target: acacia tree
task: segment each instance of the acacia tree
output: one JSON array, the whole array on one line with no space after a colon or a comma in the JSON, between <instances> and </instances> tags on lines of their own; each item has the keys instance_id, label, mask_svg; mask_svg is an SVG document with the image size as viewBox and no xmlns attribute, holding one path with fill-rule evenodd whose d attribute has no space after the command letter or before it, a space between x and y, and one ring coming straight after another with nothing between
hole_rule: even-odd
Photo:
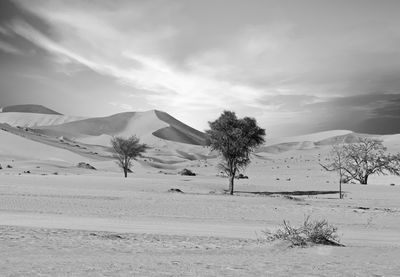
<instances>
[{"instance_id":1,"label":"acacia tree","mask_svg":"<svg viewBox=\"0 0 400 277\"><path fill-rule=\"evenodd\" d=\"M131 136L127 138L119 137L114 137L111 139L111 143L114 154L113 153L113 158L115 158L118 165L123 170L125 178L127 178L127 173L129 172L132 165L132 160L136 160L136 158L141 156L141 154L145 152L149 147L145 144L141 144L136 136Z\"/></svg>"},{"instance_id":2,"label":"acacia tree","mask_svg":"<svg viewBox=\"0 0 400 277\"><path fill-rule=\"evenodd\" d=\"M229 178L229 193L232 195L234 191L234 178L236 177L240 170L244 169L250 162L250 154L260 145L265 142L264 138L265 134L265 129L260 128L254 118L245 117L241 119L238 119L235 113L230 111L224 111L218 119L212 122L209 122L210 130L206 131L211 149L216 150L220 152L224 161L220 166L227 174Z\"/></svg>"},{"instance_id":3,"label":"acacia tree","mask_svg":"<svg viewBox=\"0 0 400 277\"><path fill-rule=\"evenodd\" d=\"M333 171L340 170L343 175L340 179L345 181L356 180L361 184L367 185L369 176L374 174L383 175L391 174L400 176L400 153L396 154L385 153L387 149L380 140L367 138L359 138L357 142L345 145L338 146L333 152L341 157L340 164L337 158L330 164L326 165L322 165L326 170Z\"/></svg>"}]
</instances>

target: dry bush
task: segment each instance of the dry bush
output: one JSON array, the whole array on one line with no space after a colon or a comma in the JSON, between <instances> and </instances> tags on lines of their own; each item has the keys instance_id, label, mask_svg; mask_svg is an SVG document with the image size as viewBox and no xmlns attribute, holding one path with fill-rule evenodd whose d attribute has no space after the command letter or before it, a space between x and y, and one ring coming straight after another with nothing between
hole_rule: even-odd
<instances>
[{"instance_id":1,"label":"dry bush","mask_svg":"<svg viewBox=\"0 0 400 277\"><path fill-rule=\"evenodd\" d=\"M337 228L329 224L326 219L320 220L311 221L309 215L304 221L302 226L296 227L291 226L289 222L284 219L283 224L279 229L274 232L268 231L269 230L263 232L267 241L271 241L280 240L289 241L292 246L297 246L304 247L308 245L319 244L325 245L340 246L345 246L339 243L339 239L337 233Z\"/></svg>"}]
</instances>

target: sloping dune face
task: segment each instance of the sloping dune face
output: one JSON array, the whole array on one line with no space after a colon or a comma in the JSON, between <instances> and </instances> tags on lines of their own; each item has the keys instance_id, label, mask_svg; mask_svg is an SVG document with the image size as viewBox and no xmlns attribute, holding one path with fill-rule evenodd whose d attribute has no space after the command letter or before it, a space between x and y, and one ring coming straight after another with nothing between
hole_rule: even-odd
<instances>
[{"instance_id":1,"label":"sloping dune face","mask_svg":"<svg viewBox=\"0 0 400 277\"><path fill-rule=\"evenodd\" d=\"M119 134L126 130L128 124L131 119L134 118L136 113L132 112L127 113L122 113L114 115L107 117L102 117L85 119L76 121L54 126L46 126L40 129L48 129L53 131L57 131L61 133L68 133L77 137L82 136L99 136L105 134L110 135L114 135Z\"/></svg>"},{"instance_id":2,"label":"sloping dune face","mask_svg":"<svg viewBox=\"0 0 400 277\"><path fill-rule=\"evenodd\" d=\"M5 123L15 127L17 126L34 128L35 127L56 125L78 120L82 119L82 117L70 116L54 114L29 113L17 112L2 112L0 115L0 123Z\"/></svg>"},{"instance_id":3,"label":"sloping dune face","mask_svg":"<svg viewBox=\"0 0 400 277\"><path fill-rule=\"evenodd\" d=\"M316 143L318 145L331 145L343 143L356 143L360 138L367 137L373 137L373 135L363 134L354 133L350 133L345 135L332 137L331 138L327 138Z\"/></svg>"},{"instance_id":4,"label":"sloping dune face","mask_svg":"<svg viewBox=\"0 0 400 277\"><path fill-rule=\"evenodd\" d=\"M268 139L266 143L266 145L274 145L283 143L304 142L311 142L316 143L320 141L330 139L334 137L344 136L350 134L354 133L353 132L348 130L329 130L331 131L326 131L308 134L304 135L289 137L285 137Z\"/></svg>"},{"instance_id":5,"label":"sloping dune face","mask_svg":"<svg viewBox=\"0 0 400 277\"><path fill-rule=\"evenodd\" d=\"M74 138L82 142L87 143L108 146L112 136L126 136L136 135L144 142L150 144L158 144L164 140L189 144L196 145L205 145L205 134L202 133L182 123L166 113L154 110L143 112L132 112L122 113L106 117L93 118L71 122L55 126L49 126L41 127L42 132L52 135L69 136Z\"/></svg>"},{"instance_id":6,"label":"sloping dune face","mask_svg":"<svg viewBox=\"0 0 400 277\"><path fill-rule=\"evenodd\" d=\"M29 113L48 114L57 115L61 115L61 114L55 111L41 105L35 105L30 104L26 105L17 105L9 106L2 108L2 112L10 112Z\"/></svg>"},{"instance_id":7,"label":"sloping dune face","mask_svg":"<svg viewBox=\"0 0 400 277\"><path fill-rule=\"evenodd\" d=\"M158 111L156 109L155 113L158 118L163 121L167 123L169 126L159 130L153 133L154 136L164 139L184 143L198 145L206 145L206 135L203 133L195 129L190 127L174 118L168 114L164 112Z\"/></svg>"},{"instance_id":8,"label":"sloping dune face","mask_svg":"<svg viewBox=\"0 0 400 277\"><path fill-rule=\"evenodd\" d=\"M368 138L382 140L384 145L392 152L396 152L400 147L400 134L388 135L382 135L362 134L344 130L334 130L295 137L276 139L271 141L267 141L267 145L261 147L256 151L276 154L288 151L297 150L308 150L316 148L338 144L344 144L357 143L360 138Z\"/></svg>"},{"instance_id":9,"label":"sloping dune face","mask_svg":"<svg viewBox=\"0 0 400 277\"><path fill-rule=\"evenodd\" d=\"M70 162L75 163L82 160L81 156L64 149L62 149L31 140L20 136L16 135L0 130L0 160L5 159L30 160L48 160L55 161Z\"/></svg>"},{"instance_id":10,"label":"sloping dune face","mask_svg":"<svg viewBox=\"0 0 400 277\"><path fill-rule=\"evenodd\" d=\"M95 142L98 141L108 141L113 136L128 136L135 135L143 139L149 140L152 136L152 132L165 127L169 125L161 121L155 116L154 111L148 111L146 112L129 112L117 114L111 116L85 119L54 126L46 126L41 128L42 131L48 134L57 135L68 135L77 139Z\"/></svg>"}]
</instances>

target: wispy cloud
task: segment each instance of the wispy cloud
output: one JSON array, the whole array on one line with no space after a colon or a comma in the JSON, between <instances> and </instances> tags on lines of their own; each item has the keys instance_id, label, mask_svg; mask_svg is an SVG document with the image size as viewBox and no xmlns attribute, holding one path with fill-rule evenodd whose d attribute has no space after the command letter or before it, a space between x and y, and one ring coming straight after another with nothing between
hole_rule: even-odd
<instances>
[{"instance_id":1,"label":"wispy cloud","mask_svg":"<svg viewBox=\"0 0 400 277\"><path fill-rule=\"evenodd\" d=\"M133 109L134 108L130 105L124 103L114 102L109 102L109 104L115 107L117 107L123 110L128 111L132 111Z\"/></svg>"},{"instance_id":2,"label":"wispy cloud","mask_svg":"<svg viewBox=\"0 0 400 277\"><path fill-rule=\"evenodd\" d=\"M297 129L303 128L300 123L311 119L310 113L319 113L313 117L331 122L321 108L326 103L339 107L335 99L346 98L355 95L378 95L400 93L400 53L398 44L400 40L399 19L396 12L400 6L397 1L387 1L385 5L367 0L362 6L353 1L293 1L285 6L276 1L255 1L250 4L243 1L152 1L80 1L38 0L34 2L27 0L15 0L16 5L24 12L0 28L0 35L19 37L38 47L46 60L50 61L55 72L65 76L67 81L78 75L85 76L85 71L92 71L107 80L108 95L104 88L98 98L108 105L122 110L149 107L165 110L197 127L204 128L207 121L212 119L224 109L233 109L241 115L256 116L264 126L276 125L277 130L286 124L295 124ZM20 48L1 36L0 51L16 54ZM97 91L100 85L83 82L84 77L73 79L82 81L82 90L71 91L71 95L77 95L89 89ZM374 109L362 105L361 109Z\"/></svg>"},{"instance_id":3,"label":"wispy cloud","mask_svg":"<svg viewBox=\"0 0 400 277\"><path fill-rule=\"evenodd\" d=\"M77 37L72 48L70 44L73 35L69 33L67 42L57 42L49 38L23 20L15 20L9 27L17 34L55 55L57 61L61 61L61 66L70 63L78 63L102 74L113 76L121 83L141 90L161 92L162 93L151 93L145 97L156 106L159 105L186 110L202 107L216 107L241 105L245 100L249 106L263 92L249 86L233 84L225 80L220 80L194 72L185 71L168 64L159 57L134 53L127 49L126 44L112 49L113 54L102 48L100 44L97 50L89 55L85 53L86 49ZM107 51L107 55L101 54ZM132 63L126 61L131 59Z\"/></svg>"},{"instance_id":4,"label":"wispy cloud","mask_svg":"<svg viewBox=\"0 0 400 277\"><path fill-rule=\"evenodd\" d=\"M24 53L23 51L19 49L12 45L0 40L0 50L5 52L11 54L23 55Z\"/></svg>"}]
</instances>

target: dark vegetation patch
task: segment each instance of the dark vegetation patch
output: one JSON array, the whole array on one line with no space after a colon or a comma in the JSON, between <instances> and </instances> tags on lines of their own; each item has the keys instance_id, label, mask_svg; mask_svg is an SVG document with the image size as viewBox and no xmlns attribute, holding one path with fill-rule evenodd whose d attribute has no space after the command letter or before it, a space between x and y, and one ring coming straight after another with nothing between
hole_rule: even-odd
<instances>
[{"instance_id":1,"label":"dark vegetation patch","mask_svg":"<svg viewBox=\"0 0 400 277\"><path fill-rule=\"evenodd\" d=\"M77 166L79 168L89 169L92 170L96 170L96 168L88 163L83 162L79 162Z\"/></svg>"},{"instance_id":2,"label":"dark vegetation patch","mask_svg":"<svg viewBox=\"0 0 400 277\"><path fill-rule=\"evenodd\" d=\"M195 173L190 170L185 168L186 169L184 169L177 173L183 176L196 176L196 173Z\"/></svg>"},{"instance_id":3,"label":"dark vegetation patch","mask_svg":"<svg viewBox=\"0 0 400 277\"><path fill-rule=\"evenodd\" d=\"M249 177L241 173L235 178L240 179L249 179Z\"/></svg>"},{"instance_id":4,"label":"dark vegetation patch","mask_svg":"<svg viewBox=\"0 0 400 277\"><path fill-rule=\"evenodd\" d=\"M172 188L168 190L168 192L177 193L185 193L183 191L177 188Z\"/></svg>"},{"instance_id":5,"label":"dark vegetation patch","mask_svg":"<svg viewBox=\"0 0 400 277\"><path fill-rule=\"evenodd\" d=\"M246 191L236 191L237 193L263 195L288 195L301 196L318 195L333 194L337 194L340 192L338 191L289 191L271 192L265 191L261 192L257 191L256 192Z\"/></svg>"}]
</instances>

